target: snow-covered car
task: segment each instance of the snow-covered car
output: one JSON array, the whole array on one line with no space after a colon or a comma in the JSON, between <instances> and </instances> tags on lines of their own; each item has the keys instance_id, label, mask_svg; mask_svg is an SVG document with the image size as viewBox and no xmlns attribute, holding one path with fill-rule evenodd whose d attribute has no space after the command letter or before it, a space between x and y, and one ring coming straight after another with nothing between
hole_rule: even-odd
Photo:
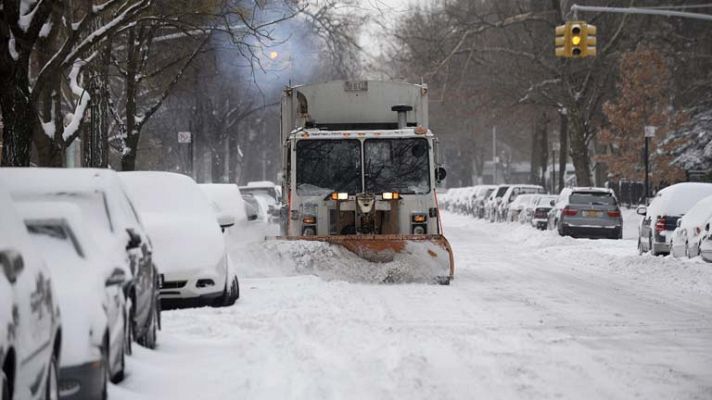
<instances>
[{"instance_id":1,"label":"snow-covered car","mask_svg":"<svg viewBox=\"0 0 712 400\"><path fill-rule=\"evenodd\" d=\"M708 262L712 262L712 217L705 225L705 233L701 241L700 248L700 254L703 260Z\"/></svg>"},{"instance_id":2,"label":"snow-covered car","mask_svg":"<svg viewBox=\"0 0 712 400\"><path fill-rule=\"evenodd\" d=\"M498 205L496 210L497 214L497 221L513 221L517 219L509 216L510 206L519 196L527 194L542 194L546 192L543 187L538 185L516 184L508 187L508 188L502 196L502 200ZM519 209L514 210L518 215Z\"/></svg>"},{"instance_id":3,"label":"snow-covered car","mask_svg":"<svg viewBox=\"0 0 712 400\"><path fill-rule=\"evenodd\" d=\"M500 221L501 216L499 212L502 202L502 198L509 188L509 185L499 185L496 189L492 191L490 195L485 202L485 218L491 222Z\"/></svg>"},{"instance_id":4,"label":"snow-covered car","mask_svg":"<svg viewBox=\"0 0 712 400\"><path fill-rule=\"evenodd\" d=\"M707 232L709 228L707 225L712 216L712 196L708 196L698 202L678 220L676 229L673 231L671 241L671 254L676 257L686 257L691 258L700 255L700 248L703 237Z\"/></svg>"},{"instance_id":5,"label":"snow-covered car","mask_svg":"<svg viewBox=\"0 0 712 400\"><path fill-rule=\"evenodd\" d=\"M643 217L639 226L638 249L640 254L649 252L654 255L670 254L672 233L677 228L677 220L690 210L696 203L708 196L712 196L712 184L696 182L685 182L672 185L659 191L648 206L639 206L636 212Z\"/></svg>"},{"instance_id":6,"label":"snow-covered car","mask_svg":"<svg viewBox=\"0 0 712 400\"><path fill-rule=\"evenodd\" d=\"M163 278L160 292L162 308L167 309L182 307L215 306L233 305L238 295L238 281L235 275L230 276L231 269L221 228L227 228L235 223L229 219L224 220L222 227L216 220L215 214L208 199L193 179L184 175L166 172L123 172L119 174L125 185L148 231L154 246L154 261Z\"/></svg>"},{"instance_id":7,"label":"snow-covered car","mask_svg":"<svg viewBox=\"0 0 712 400\"><path fill-rule=\"evenodd\" d=\"M252 194L258 201L262 203L261 207L266 210L266 214L262 216L263 220L273 222L278 222L280 215L280 192L281 188L270 181L254 181L249 183L245 186L240 186L239 189L242 194Z\"/></svg>"},{"instance_id":8,"label":"snow-covered car","mask_svg":"<svg viewBox=\"0 0 712 400\"><path fill-rule=\"evenodd\" d=\"M496 188L496 185L479 185L473 195L472 204L472 215L477 218L484 218L485 212L485 202L488 197Z\"/></svg>"},{"instance_id":9,"label":"snow-covered car","mask_svg":"<svg viewBox=\"0 0 712 400\"><path fill-rule=\"evenodd\" d=\"M56 399L59 393L58 379L60 350L62 345L60 312L54 287L54 279L30 238L22 219L0 179L0 328L0 399Z\"/></svg>"},{"instance_id":10,"label":"snow-covered car","mask_svg":"<svg viewBox=\"0 0 712 400\"><path fill-rule=\"evenodd\" d=\"M125 356L130 337L128 320L130 311L123 288L128 275L123 267L112 265L113 260L102 253L100 248L91 236L91 231L84 222L81 211L75 204L59 202L26 202L17 204L35 246L46 259L52 276L63 321L59 382L60 396L65 399L98 399L107 397L107 380L117 383L123 380L125 372Z\"/></svg>"},{"instance_id":11,"label":"snow-covered car","mask_svg":"<svg viewBox=\"0 0 712 400\"><path fill-rule=\"evenodd\" d=\"M555 229L562 236L620 239L622 238L623 224L621 212L615 195L612 189L596 187L574 187L572 188L564 188L549 213L549 229Z\"/></svg>"},{"instance_id":12,"label":"snow-covered car","mask_svg":"<svg viewBox=\"0 0 712 400\"><path fill-rule=\"evenodd\" d=\"M548 218L549 213L552 208L552 202L555 203L559 196L554 195L539 195L531 205L531 216L527 222L531 224L534 227L541 230L547 230Z\"/></svg>"},{"instance_id":13,"label":"snow-covered car","mask_svg":"<svg viewBox=\"0 0 712 400\"><path fill-rule=\"evenodd\" d=\"M537 195L533 194L523 194L516 197L506 208L505 214L507 222L519 222L523 214L526 207L535 199Z\"/></svg>"},{"instance_id":14,"label":"snow-covered car","mask_svg":"<svg viewBox=\"0 0 712 400\"><path fill-rule=\"evenodd\" d=\"M263 213L260 208L260 204L254 196L250 194L241 194L245 205L245 209L248 221L254 221L258 219Z\"/></svg>"},{"instance_id":15,"label":"snow-covered car","mask_svg":"<svg viewBox=\"0 0 712 400\"><path fill-rule=\"evenodd\" d=\"M107 169L73 168L0 168L0 175L5 181L13 199L17 201L60 201L73 203L79 207L86 221L91 221L91 235L104 254L112 258L115 265L120 265L128 271L127 281L124 288L132 306L130 318L131 327L130 332L137 342L149 348L155 348L160 317L160 307L158 299L159 278L152 259L153 248L145 229L120 179L115 171Z\"/></svg>"}]
</instances>

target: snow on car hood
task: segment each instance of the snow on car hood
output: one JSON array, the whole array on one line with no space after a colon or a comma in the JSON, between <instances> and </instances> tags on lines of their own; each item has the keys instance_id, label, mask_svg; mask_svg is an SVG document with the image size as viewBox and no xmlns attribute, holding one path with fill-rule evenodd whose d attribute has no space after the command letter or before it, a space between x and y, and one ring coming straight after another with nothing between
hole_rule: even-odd
<instances>
[{"instance_id":1,"label":"snow on car hood","mask_svg":"<svg viewBox=\"0 0 712 400\"><path fill-rule=\"evenodd\" d=\"M153 259L159 272L164 273L187 271L205 267L213 267L218 264L225 253L225 246L221 231L214 218L199 218L192 215L180 216L158 213L143 213L142 218L154 248Z\"/></svg>"}]
</instances>

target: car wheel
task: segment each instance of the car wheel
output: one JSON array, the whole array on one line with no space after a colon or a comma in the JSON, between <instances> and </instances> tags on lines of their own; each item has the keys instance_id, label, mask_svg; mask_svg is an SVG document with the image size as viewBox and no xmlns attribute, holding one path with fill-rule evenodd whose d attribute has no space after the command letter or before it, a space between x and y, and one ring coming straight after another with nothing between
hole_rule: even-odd
<instances>
[{"instance_id":1,"label":"car wheel","mask_svg":"<svg viewBox=\"0 0 712 400\"><path fill-rule=\"evenodd\" d=\"M131 308L129 317L125 319L124 350L125 354L130 355L132 354L132 345L134 338L134 333L136 330L135 322L134 313L133 307Z\"/></svg>"},{"instance_id":2,"label":"car wheel","mask_svg":"<svg viewBox=\"0 0 712 400\"><path fill-rule=\"evenodd\" d=\"M120 354L120 364L119 369L116 373L111 376L111 382L115 384L119 383L124 380L125 372L125 340L122 344L122 348Z\"/></svg>"},{"instance_id":3,"label":"car wheel","mask_svg":"<svg viewBox=\"0 0 712 400\"><path fill-rule=\"evenodd\" d=\"M239 282L237 276L235 276L231 284L228 292L225 299L224 306L233 306L239 297Z\"/></svg>"},{"instance_id":4,"label":"car wheel","mask_svg":"<svg viewBox=\"0 0 712 400\"><path fill-rule=\"evenodd\" d=\"M652 256L658 256L659 253L655 250L653 246L653 242L652 237L649 237L649 250Z\"/></svg>"},{"instance_id":5,"label":"car wheel","mask_svg":"<svg viewBox=\"0 0 712 400\"><path fill-rule=\"evenodd\" d=\"M8 378L4 370L0 370L0 387L1 391L0 393L1 397L0 398L3 400L9 400L11 395L10 388L10 383Z\"/></svg>"},{"instance_id":6,"label":"car wheel","mask_svg":"<svg viewBox=\"0 0 712 400\"><path fill-rule=\"evenodd\" d=\"M104 339L101 351L102 365L103 370L102 372L101 395L101 400L106 400L108 397L108 383L110 378L109 375L110 375L109 346L108 333Z\"/></svg>"},{"instance_id":7,"label":"car wheel","mask_svg":"<svg viewBox=\"0 0 712 400\"><path fill-rule=\"evenodd\" d=\"M59 370L58 365L57 354L53 352L50 362L48 366L48 372L46 385L45 392L45 398L48 400L58 400L59 398L58 376ZM3 399L8 398L8 397L3 396Z\"/></svg>"},{"instance_id":8,"label":"car wheel","mask_svg":"<svg viewBox=\"0 0 712 400\"><path fill-rule=\"evenodd\" d=\"M149 324L143 337L140 343L145 347L149 349L155 349L157 342L158 312L157 305L153 307L150 319Z\"/></svg>"},{"instance_id":9,"label":"car wheel","mask_svg":"<svg viewBox=\"0 0 712 400\"><path fill-rule=\"evenodd\" d=\"M689 244L687 241L685 244L684 254L687 259L692 258L692 256L689 249Z\"/></svg>"},{"instance_id":10,"label":"car wheel","mask_svg":"<svg viewBox=\"0 0 712 400\"><path fill-rule=\"evenodd\" d=\"M642 247L642 242L639 236L637 244L638 255L643 255L645 252Z\"/></svg>"}]
</instances>

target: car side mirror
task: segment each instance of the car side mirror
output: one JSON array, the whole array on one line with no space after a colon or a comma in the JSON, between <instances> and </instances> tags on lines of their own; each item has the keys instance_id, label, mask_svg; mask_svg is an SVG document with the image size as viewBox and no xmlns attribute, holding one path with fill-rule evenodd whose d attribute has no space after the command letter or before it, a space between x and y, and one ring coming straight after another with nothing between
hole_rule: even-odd
<instances>
[{"instance_id":1,"label":"car side mirror","mask_svg":"<svg viewBox=\"0 0 712 400\"><path fill-rule=\"evenodd\" d=\"M636 210L637 215L646 216L647 212L647 207L645 206L639 206Z\"/></svg>"},{"instance_id":2,"label":"car side mirror","mask_svg":"<svg viewBox=\"0 0 712 400\"><path fill-rule=\"evenodd\" d=\"M20 253L14 250L6 250L1 252L0 253L0 264L2 264L2 269L8 280L12 285L16 282L19 275L24 269L24 260Z\"/></svg>"},{"instance_id":3,"label":"car side mirror","mask_svg":"<svg viewBox=\"0 0 712 400\"><path fill-rule=\"evenodd\" d=\"M223 231L227 228L231 227L231 226L235 225L235 219L233 215L227 213L223 213L219 215L218 215L217 219L219 224Z\"/></svg>"},{"instance_id":4,"label":"car side mirror","mask_svg":"<svg viewBox=\"0 0 712 400\"><path fill-rule=\"evenodd\" d=\"M258 219L258 215L256 214L251 214L247 216L247 220L250 221L254 221Z\"/></svg>"},{"instance_id":5,"label":"car side mirror","mask_svg":"<svg viewBox=\"0 0 712 400\"><path fill-rule=\"evenodd\" d=\"M555 200L551 200L550 202L550 206L553 207L555 206L556 202Z\"/></svg>"},{"instance_id":6,"label":"car side mirror","mask_svg":"<svg viewBox=\"0 0 712 400\"><path fill-rule=\"evenodd\" d=\"M142 242L141 236L133 229L131 228L127 228L126 230L128 234L129 238L129 240L126 246L126 249L129 250L139 248Z\"/></svg>"},{"instance_id":7,"label":"car side mirror","mask_svg":"<svg viewBox=\"0 0 712 400\"><path fill-rule=\"evenodd\" d=\"M442 181L446 178L447 174L445 168L441 167L437 167L435 170L435 176L436 180L438 183Z\"/></svg>"},{"instance_id":8,"label":"car side mirror","mask_svg":"<svg viewBox=\"0 0 712 400\"><path fill-rule=\"evenodd\" d=\"M108 286L123 285L126 281L126 275L125 271L119 268L115 268L109 278L106 280L105 284L108 288Z\"/></svg>"},{"instance_id":9,"label":"car side mirror","mask_svg":"<svg viewBox=\"0 0 712 400\"><path fill-rule=\"evenodd\" d=\"M680 228L681 227L682 219L680 218L678 219L677 219L676 223L676 227Z\"/></svg>"}]
</instances>

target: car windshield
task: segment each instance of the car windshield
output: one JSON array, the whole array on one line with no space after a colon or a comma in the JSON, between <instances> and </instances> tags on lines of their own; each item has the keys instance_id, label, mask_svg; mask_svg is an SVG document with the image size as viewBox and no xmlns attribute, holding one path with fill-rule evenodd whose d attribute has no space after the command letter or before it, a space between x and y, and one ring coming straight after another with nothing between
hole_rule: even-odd
<instances>
[{"instance_id":1,"label":"car windshield","mask_svg":"<svg viewBox=\"0 0 712 400\"><path fill-rule=\"evenodd\" d=\"M578 204L601 205L616 205L616 201L614 197L611 193L601 192L575 192L570 195L569 202L571 204Z\"/></svg>"},{"instance_id":2,"label":"car windshield","mask_svg":"<svg viewBox=\"0 0 712 400\"><path fill-rule=\"evenodd\" d=\"M325 195L332 192L345 192L353 194L361 192L361 156L360 141L351 139L344 140L320 139L318 140L302 140L298 142L296 148L297 152L296 175L297 191L299 195Z\"/></svg>"},{"instance_id":3,"label":"car windshield","mask_svg":"<svg viewBox=\"0 0 712 400\"><path fill-rule=\"evenodd\" d=\"M429 161L428 143L426 139L418 138L411 139L369 139L364 142L365 175L366 191L372 193L377 193L394 191L406 194L422 194L430 191Z\"/></svg>"}]
</instances>

